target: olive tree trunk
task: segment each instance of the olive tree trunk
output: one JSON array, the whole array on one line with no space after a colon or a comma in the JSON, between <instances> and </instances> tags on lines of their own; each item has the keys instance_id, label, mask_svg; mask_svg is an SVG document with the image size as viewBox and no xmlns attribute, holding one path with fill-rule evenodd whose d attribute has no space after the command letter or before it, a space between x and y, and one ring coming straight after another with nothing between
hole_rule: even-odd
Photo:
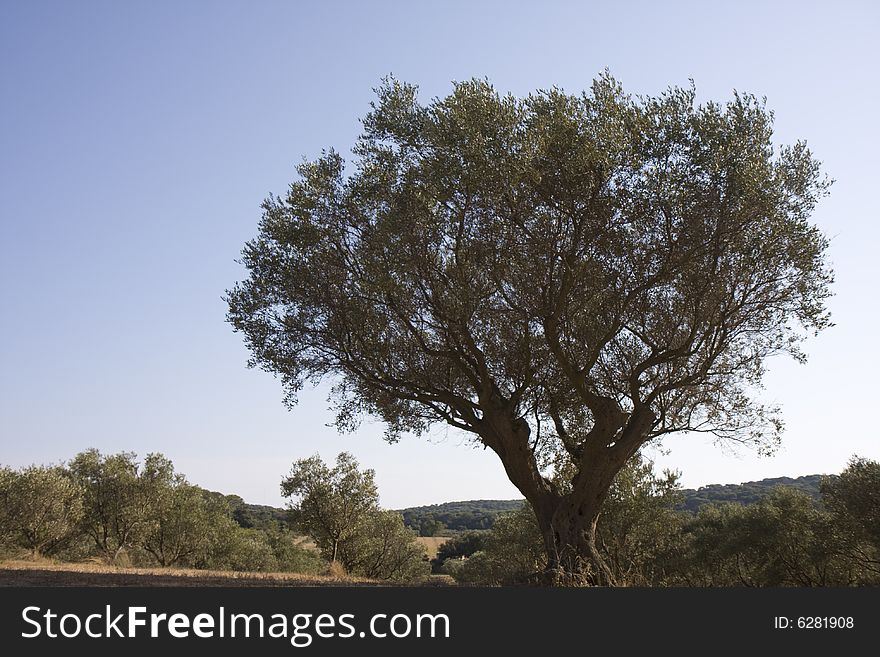
<instances>
[{"instance_id":1,"label":"olive tree trunk","mask_svg":"<svg viewBox=\"0 0 880 657\"><path fill-rule=\"evenodd\" d=\"M592 442L577 457L577 473L565 488L545 478L540 472L530 440L530 429L527 422L501 413L486 415L493 431L480 434L484 443L498 454L512 483L518 488L534 509L546 551L547 565L539 580L541 584L569 586L578 585L616 586L615 578L597 546L597 525L602 506L615 477L626 462L643 443L654 416L647 409L613 425L608 422L605 437L596 431Z\"/></svg>"},{"instance_id":2,"label":"olive tree trunk","mask_svg":"<svg viewBox=\"0 0 880 657\"><path fill-rule=\"evenodd\" d=\"M597 546L597 524L601 508L601 500L596 500L592 503L577 504L570 494L559 498L556 505L545 505L544 509L535 511L539 527L541 531L547 559L545 571L538 576L541 583L547 585L576 586L582 585L605 586L616 586L616 580Z\"/></svg>"}]
</instances>

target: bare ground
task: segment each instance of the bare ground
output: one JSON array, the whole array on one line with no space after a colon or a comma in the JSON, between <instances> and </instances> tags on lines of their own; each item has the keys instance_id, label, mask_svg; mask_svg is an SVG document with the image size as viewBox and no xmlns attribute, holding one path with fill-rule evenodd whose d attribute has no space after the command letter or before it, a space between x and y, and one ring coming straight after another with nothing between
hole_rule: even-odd
<instances>
[{"instance_id":1,"label":"bare ground","mask_svg":"<svg viewBox=\"0 0 880 657\"><path fill-rule=\"evenodd\" d=\"M382 583L362 578L348 576L340 577L286 573L207 571L190 569L117 567L90 563L58 563L47 561L6 560L0 563L0 586L54 586L125 587L129 586L148 587L252 587L305 586L376 586Z\"/></svg>"}]
</instances>

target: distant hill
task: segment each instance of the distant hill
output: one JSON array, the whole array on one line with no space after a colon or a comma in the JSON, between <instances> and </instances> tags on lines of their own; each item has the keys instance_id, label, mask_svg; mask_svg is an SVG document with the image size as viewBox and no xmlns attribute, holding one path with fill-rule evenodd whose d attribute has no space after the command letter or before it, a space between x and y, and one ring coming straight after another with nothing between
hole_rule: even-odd
<instances>
[{"instance_id":1,"label":"distant hill","mask_svg":"<svg viewBox=\"0 0 880 657\"><path fill-rule=\"evenodd\" d=\"M288 522L288 511L284 509L266 505L248 504L239 495L227 495L213 491L205 491L204 494L210 499L214 499L228 505L232 518L243 528L269 529L275 527L286 527Z\"/></svg>"},{"instance_id":2,"label":"distant hill","mask_svg":"<svg viewBox=\"0 0 880 657\"><path fill-rule=\"evenodd\" d=\"M408 508L400 511L407 526L424 534L432 521L438 521L451 531L490 529L497 515L515 510L522 505L523 500L472 500ZM767 496L773 488L780 485L798 489L816 499L820 497L820 482L823 475L810 475L795 478L785 477L771 478L739 484L713 484L696 489L682 489L684 500L676 509L683 511L694 512L706 504L725 503L752 504Z\"/></svg>"},{"instance_id":3,"label":"distant hill","mask_svg":"<svg viewBox=\"0 0 880 657\"><path fill-rule=\"evenodd\" d=\"M480 530L490 529L498 515L516 510L522 505L523 500L467 500L424 506L412 507L400 510L406 525L424 535L433 535L445 529L451 531ZM785 477L771 478L739 484L714 484L695 489L682 489L684 500L676 509L695 513L705 504L724 503L752 504L765 497L775 487L781 485L798 489L819 500L822 475L809 475L795 478ZM241 526L263 528L287 524L288 512L284 509L270 506L245 503L239 496L211 492L207 494L221 497L229 504L233 517Z\"/></svg>"},{"instance_id":4,"label":"distant hill","mask_svg":"<svg viewBox=\"0 0 880 657\"><path fill-rule=\"evenodd\" d=\"M415 507L400 510L406 525L425 535L434 534L424 529L433 523L441 523L446 528L453 531L490 529L497 515L518 509L522 504L523 500L471 500L445 503L434 505Z\"/></svg>"},{"instance_id":5,"label":"distant hill","mask_svg":"<svg viewBox=\"0 0 880 657\"><path fill-rule=\"evenodd\" d=\"M684 496L684 501L677 509L695 512L701 507L707 504L729 502L743 504L751 504L767 496L772 489L777 486L784 486L798 489L816 499L820 499L820 483L823 475L809 475L796 478L783 477L771 478L739 484L714 484L695 489L685 489L681 491Z\"/></svg>"}]
</instances>

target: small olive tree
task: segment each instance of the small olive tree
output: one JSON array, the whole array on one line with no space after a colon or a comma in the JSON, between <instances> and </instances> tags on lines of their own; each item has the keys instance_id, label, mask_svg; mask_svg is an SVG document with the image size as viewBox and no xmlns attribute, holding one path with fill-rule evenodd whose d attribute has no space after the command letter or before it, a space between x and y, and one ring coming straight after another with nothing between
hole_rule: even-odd
<instances>
[{"instance_id":1,"label":"small olive tree","mask_svg":"<svg viewBox=\"0 0 880 657\"><path fill-rule=\"evenodd\" d=\"M31 556L51 555L66 547L77 535L83 511L81 490L65 469L60 467L30 466L16 471L4 467L0 473L0 520L8 540L31 551Z\"/></svg>"},{"instance_id":2,"label":"small olive tree","mask_svg":"<svg viewBox=\"0 0 880 657\"><path fill-rule=\"evenodd\" d=\"M378 493L374 479L374 470L359 470L357 461L351 454L344 452L338 455L335 467L329 468L318 455L296 461L287 477L283 479L281 486L282 496L296 498L289 505L291 520L294 526L312 537L327 559L333 563L340 558L340 545L354 539L363 528L365 518L378 507ZM355 564L343 562L344 566L350 570Z\"/></svg>"},{"instance_id":3,"label":"small olive tree","mask_svg":"<svg viewBox=\"0 0 880 657\"><path fill-rule=\"evenodd\" d=\"M123 452L111 455L103 455L96 449L90 449L78 454L69 465L73 477L83 490L84 500L83 530L90 537L99 553L109 560L114 562L126 549L137 545L149 516L149 507L138 476L138 465L135 453Z\"/></svg>"},{"instance_id":4,"label":"small olive tree","mask_svg":"<svg viewBox=\"0 0 880 657\"><path fill-rule=\"evenodd\" d=\"M360 470L357 461L351 454L343 452L337 456L335 467L331 468L317 455L296 461L287 477L283 479L281 487L283 496L296 498L289 504L292 526L312 536L325 559L339 563L350 573L379 579L412 580L427 575L430 569L424 548L415 542L415 533L405 527L399 513L381 510L373 470Z\"/></svg>"},{"instance_id":5,"label":"small olive tree","mask_svg":"<svg viewBox=\"0 0 880 657\"><path fill-rule=\"evenodd\" d=\"M140 477L142 484L142 494L147 497L147 518L140 536L140 545L159 565L164 566L199 563L210 548L215 529L228 517L227 509L218 509L207 500L202 489L188 483L184 475L175 472L173 463L161 454L149 454L144 461Z\"/></svg>"}]
</instances>

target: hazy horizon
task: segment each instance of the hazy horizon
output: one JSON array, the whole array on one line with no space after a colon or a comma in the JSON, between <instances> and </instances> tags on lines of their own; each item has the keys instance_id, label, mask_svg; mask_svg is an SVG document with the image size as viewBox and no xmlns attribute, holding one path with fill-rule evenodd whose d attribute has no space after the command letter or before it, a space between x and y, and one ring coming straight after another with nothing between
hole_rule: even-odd
<instances>
[{"instance_id":1,"label":"hazy horizon","mask_svg":"<svg viewBox=\"0 0 880 657\"><path fill-rule=\"evenodd\" d=\"M701 436L674 436L646 453L661 468L679 469L684 487L841 472L851 455L880 459L872 415L875 372L880 360L873 338L878 321L876 167L880 6L870 2L747 2L715 7L700 3L473 3L235 2L75 3L5 3L0 10L0 79L2 83L0 234L3 243L0 342L0 463L14 467L67 460L83 449L165 453L193 483L259 504L282 505L278 484L294 460L319 452L326 461L344 449L375 470L384 507L399 508L459 500L520 498L494 453L468 447L461 433L437 427L430 440L406 437L396 446L382 442L382 426L366 421L356 434L339 436L328 424L326 388L304 391L294 411L284 409L280 383L261 371L246 369L246 346L225 321L224 293L246 274L236 262L244 242L256 235L262 199L287 188L297 163L332 147L347 155L381 78L389 74L420 85L423 100L448 93L453 80L487 77L500 91L520 95L551 86L580 92L607 66L630 94L653 94L694 81L699 99L725 101L737 90L765 96L776 117L776 144L805 139L835 184L812 218L831 239L830 258L837 274L830 306L835 326L805 343L808 364L772 359L761 397L781 404L787 429L774 457L728 453Z\"/></svg>"}]
</instances>

